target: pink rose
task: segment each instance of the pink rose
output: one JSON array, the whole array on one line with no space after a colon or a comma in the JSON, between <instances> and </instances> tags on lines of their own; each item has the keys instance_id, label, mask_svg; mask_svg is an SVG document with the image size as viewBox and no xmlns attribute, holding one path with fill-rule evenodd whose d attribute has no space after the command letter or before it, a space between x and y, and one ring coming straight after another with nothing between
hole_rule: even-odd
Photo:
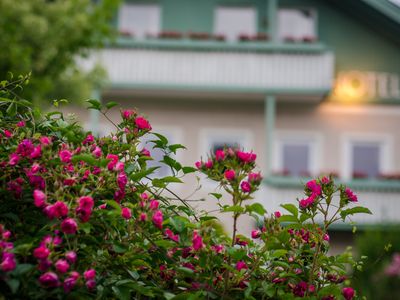
<instances>
[{"instance_id":1,"label":"pink rose","mask_svg":"<svg viewBox=\"0 0 400 300\"><path fill-rule=\"evenodd\" d=\"M246 269L248 268L245 262L243 261L238 261L236 264L236 269L239 271L243 270L241 269Z\"/></svg>"},{"instance_id":2,"label":"pink rose","mask_svg":"<svg viewBox=\"0 0 400 300\"><path fill-rule=\"evenodd\" d=\"M10 166L14 166L17 165L20 159L20 156L18 154L14 153L12 153L11 155L10 153L9 160L9 164Z\"/></svg>"},{"instance_id":3,"label":"pink rose","mask_svg":"<svg viewBox=\"0 0 400 300\"><path fill-rule=\"evenodd\" d=\"M89 280L86 282L86 286L88 290L94 290L96 286L96 281L94 280Z\"/></svg>"},{"instance_id":4,"label":"pink rose","mask_svg":"<svg viewBox=\"0 0 400 300\"><path fill-rule=\"evenodd\" d=\"M58 276L54 273L52 272L49 272L45 273L39 277L39 282L45 287L57 287L59 284Z\"/></svg>"},{"instance_id":5,"label":"pink rose","mask_svg":"<svg viewBox=\"0 0 400 300\"><path fill-rule=\"evenodd\" d=\"M132 216L132 214L131 209L124 207L126 208L122 208L121 212L121 216L125 219L127 220L131 218Z\"/></svg>"},{"instance_id":6,"label":"pink rose","mask_svg":"<svg viewBox=\"0 0 400 300\"><path fill-rule=\"evenodd\" d=\"M54 217L58 218L62 217L66 217L68 214L68 209L67 205L63 202L61 201L57 201L53 206L53 211Z\"/></svg>"},{"instance_id":7,"label":"pink rose","mask_svg":"<svg viewBox=\"0 0 400 300\"><path fill-rule=\"evenodd\" d=\"M127 120L131 118L135 113L133 110L125 110L123 111L122 112L122 117Z\"/></svg>"},{"instance_id":8,"label":"pink rose","mask_svg":"<svg viewBox=\"0 0 400 300\"><path fill-rule=\"evenodd\" d=\"M237 151L237 153L236 154L240 161L244 162L245 163L251 163L255 161L257 156L257 155L251 152L247 152Z\"/></svg>"},{"instance_id":9,"label":"pink rose","mask_svg":"<svg viewBox=\"0 0 400 300\"><path fill-rule=\"evenodd\" d=\"M74 264L75 263L77 259L77 255L76 252L72 251L68 251L65 255L65 256L67 260L70 264Z\"/></svg>"},{"instance_id":10,"label":"pink rose","mask_svg":"<svg viewBox=\"0 0 400 300\"><path fill-rule=\"evenodd\" d=\"M40 143L44 146L50 145L51 144L51 140L50 138L46 136L43 136L39 138Z\"/></svg>"},{"instance_id":11,"label":"pink rose","mask_svg":"<svg viewBox=\"0 0 400 300\"><path fill-rule=\"evenodd\" d=\"M316 180L312 180L308 182L307 181L306 186L312 193L318 195L316 196L320 196L322 192L321 186L318 184L317 184Z\"/></svg>"},{"instance_id":12,"label":"pink rose","mask_svg":"<svg viewBox=\"0 0 400 300\"><path fill-rule=\"evenodd\" d=\"M4 272L8 272L13 271L16 267L16 263L14 258L14 254L5 252L3 252L3 256L2 261L0 265L0 269Z\"/></svg>"},{"instance_id":13,"label":"pink rose","mask_svg":"<svg viewBox=\"0 0 400 300\"><path fill-rule=\"evenodd\" d=\"M262 179L260 172L256 173L249 173L248 178L249 182L254 183L260 183Z\"/></svg>"},{"instance_id":14,"label":"pink rose","mask_svg":"<svg viewBox=\"0 0 400 300\"><path fill-rule=\"evenodd\" d=\"M224 175L227 180L230 181L234 180L236 175L234 170L229 170L225 171Z\"/></svg>"},{"instance_id":15,"label":"pink rose","mask_svg":"<svg viewBox=\"0 0 400 300\"><path fill-rule=\"evenodd\" d=\"M344 287L342 290L342 294L346 300L352 300L354 296L355 293L353 288L349 287Z\"/></svg>"},{"instance_id":16,"label":"pink rose","mask_svg":"<svg viewBox=\"0 0 400 300\"><path fill-rule=\"evenodd\" d=\"M152 128L150 124L145 118L141 117L137 117L135 120L135 123L138 128L142 130L151 130Z\"/></svg>"},{"instance_id":17,"label":"pink rose","mask_svg":"<svg viewBox=\"0 0 400 300\"><path fill-rule=\"evenodd\" d=\"M120 172L117 177L117 184L121 190L125 189L126 184L127 186L128 179L126 174L124 173L126 172Z\"/></svg>"},{"instance_id":18,"label":"pink rose","mask_svg":"<svg viewBox=\"0 0 400 300\"><path fill-rule=\"evenodd\" d=\"M84 145L89 144L94 142L94 136L90 134L88 134L82 143Z\"/></svg>"},{"instance_id":19,"label":"pink rose","mask_svg":"<svg viewBox=\"0 0 400 300\"><path fill-rule=\"evenodd\" d=\"M72 154L69 150L62 150L59 152L59 156L62 162L67 163L71 162Z\"/></svg>"},{"instance_id":20,"label":"pink rose","mask_svg":"<svg viewBox=\"0 0 400 300\"><path fill-rule=\"evenodd\" d=\"M156 200L151 200L150 203L149 207L151 210L155 210L158 209L159 205L159 202Z\"/></svg>"},{"instance_id":21,"label":"pink rose","mask_svg":"<svg viewBox=\"0 0 400 300\"><path fill-rule=\"evenodd\" d=\"M60 273L66 273L68 270L70 266L69 265L67 261L63 259L59 259L55 264L55 266L56 270Z\"/></svg>"},{"instance_id":22,"label":"pink rose","mask_svg":"<svg viewBox=\"0 0 400 300\"><path fill-rule=\"evenodd\" d=\"M205 164L205 166L207 169L211 169L213 166L213 161L212 160L208 160Z\"/></svg>"},{"instance_id":23,"label":"pink rose","mask_svg":"<svg viewBox=\"0 0 400 300\"><path fill-rule=\"evenodd\" d=\"M26 124L25 121L20 121L17 123L17 127L25 127Z\"/></svg>"},{"instance_id":24,"label":"pink rose","mask_svg":"<svg viewBox=\"0 0 400 300\"><path fill-rule=\"evenodd\" d=\"M47 199L47 198L44 192L40 190L34 190L33 195L34 201L34 205L39 208L44 206Z\"/></svg>"},{"instance_id":25,"label":"pink rose","mask_svg":"<svg viewBox=\"0 0 400 300\"><path fill-rule=\"evenodd\" d=\"M357 197L351 189L347 188L346 187L345 193L349 201L354 202L358 202L358 198Z\"/></svg>"},{"instance_id":26,"label":"pink rose","mask_svg":"<svg viewBox=\"0 0 400 300\"><path fill-rule=\"evenodd\" d=\"M47 258L50 254L50 250L47 248L43 246L41 246L35 249L34 250L33 254L35 258L40 259L42 260Z\"/></svg>"},{"instance_id":27,"label":"pink rose","mask_svg":"<svg viewBox=\"0 0 400 300\"><path fill-rule=\"evenodd\" d=\"M194 231L193 233L192 244L193 249L196 251L204 247L206 245L204 245L202 237L196 232L198 231Z\"/></svg>"},{"instance_id":28,"label":"pink rose","mask_svg":"<svg viewBox=\"0 0 400 300\"><path fill-rule=\"evenodd\" d=\"M71 218L66 218L61 224L61 230L66 234L75 234L77 230L77 224L75 220Z\"/></svg>"},{"instance_id":29,"label":"pink rose","mask_svg":"<svg viewBox=\"0 0 400 300\"><path fill-rule=\"evenodd\" d=\"M145 148L144 147L141 151L141 153L142 155L147 157L151 157L151 154L149 150Z\"/></svg>"},{"instance_id":30,"label":"pink rose","mask_svg":"<svg viewBox=\"0 0 400 300\"><path fill-rule=\"evenodd\" d=\"M276 218L280 218L281 217L281 213L279 211L275 211L274 214L274 215Z\"/></svg>"},{"instance_id":31,"label":"pink rose","mask_svg":"<svg viewBox=\"0 0 400 300\"><path fill-rule=\"evenodd\" d=\"M88 280L95 279L96 273L97 272L93 269L87 269L89 270L85 271L83 275L84 275L85 280Z\"/></svg>"},{"instance_id":32,"label":"pink rose","mask_svg":"<svg viewBox=\"0 0 400 300\"><path fill-rule=\"evenodd\" d=\"M219 161L224 160L225 156L225 154L224 150L220 149L221 150L216 150L215 155L217 161Z\"/></svg>"},{"instance_id":33,"label":"pink rose","mask_svg":"<svg viewBox=\"0 0 400 300\"><path fill-rule=\"evenodd\" d=\"M202 164L204 164L200 161L199 161L195 162L195 164L196 168L201 169L202 168Z\"/></svg>"},{"instance_id":34,"label":"pink rose","mask_svg":"<svg viewBox=\"0 0 400 300\"><path fill-rule=\"evenodd\" d=\"M163 215L161 211L159 210L157 210L153 215L152 219L153 223L157 228L162 229L163 217Z\"/></svg>"},{"instance_id":35,"label":"pink rose","mask_svg":"<svg viewBox=\"0 0 400 300\"><path fill-rule=\"evenodd\" d=\"M100 147L96 146L94 150L92 152L93 156L95 156L97 158L101 157L102 153L102 151Z\"/></svg>"},{"instance_id":36,"label":"pink rose","mask_svg":"<svg viewBox=\"0 0 400 300\"><path fill-rule=\"evenodd\" d=\"M251 236L253 239L257 239L258 238L261 236L261 231L259 230L252 230L251 232Z\"/></svg>"},{"instance_id":37,"label":"pink rose","mask_svg":"<svg viewBox=\"0 0 400 300\"><path fill-rule=\"evenodd\" d=\"M251 191L251 187L248 181L242 181L241 186L242 191L246 193L249 193Z\"/></svg>"},{"instance_id":38,"label":"pink rose","mask_svg":"<svg viewBox=\"0 0 400 300\"><path fill-rule=\"evenodd\" d=\"M65 293L69 293L75 286L77 281L78 280L72 277L67 277L64 281L63 286L63 290L64 288Z\"/></svg>"},{"instance_id":39,"label":"pink rose","mask_svg":"<svg viewBox=\"0 0 400 300\"><path fill-rule=\"evenodd\" d=\"M41 157L42 154L41 145L39 145L35 147L34 148L30 155L30 158L35 159Z\"/></svg>"},{"instance_id":40,"label":"pink rose","mask_svg":"<svg viewBox=\"0 0 400 300\"><path fill-rule=\"evenodd\" d=\"M83 196L78 199L78 201L79 207L90 210L92 209L94 205L94 201L92 197L88 196Z\"/></svg>"},{"instance_id":41,"label":"pink rose","mask_svg":"<svg viewBox=\"0 0 400 300\"><path fill-rule=\"evenodd\" d=\"M143 222L147 221L147 214L143 213L141 213L139 217L139 219L142 223Z\"/></svg>"}]
</instances>

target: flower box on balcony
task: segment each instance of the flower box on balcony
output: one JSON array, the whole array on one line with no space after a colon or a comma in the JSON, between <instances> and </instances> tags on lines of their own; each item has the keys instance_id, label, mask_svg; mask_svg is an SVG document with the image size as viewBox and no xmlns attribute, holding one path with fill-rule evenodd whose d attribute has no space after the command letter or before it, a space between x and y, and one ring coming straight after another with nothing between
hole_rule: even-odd
<instances>
[{"instance_id":1,"label":"flower box on balcony","mask_svg":"<svg viewBox=\"0 0 400 300\"><path fill-rule=\"evenodd\" d=\"M122 37L127 37L132 38L134 37L134 33L130 31L125 30L121 30L120 32L119 30L119 35Z\"/></svg>"},{"instance_id":2,"label":"flower box on balcony","mask_svg":"<svg viewBox=\"0 0 400 300\"><path fill-rule=\"evenodd\" d=\"M188 38L194 40L210 40L211 36L209 33L203 32L189 32L187 35Z\"/></svg>"},{"instance_id":3,"label":"flower box on balcony","mask_svg":"<svg viewBox=\"0 0 400 300\"><path fill-rule=\"evenodd\" d=\"M181 39L183 38L183 34L179 32L173 31L163 31L158 34L158 38L163 39Z\"/></svg>"},{"instance_id":4,"label":"flower box on balcony","mask_svg":"<svg viewBox=\"0 0 400 300\"><path fill-rule=\"evenodd\" d=\"M267 34L263 33L258 33L255 35L242 34L238 36L239 41L244 42L252 42L267 41L269 38Z\"/></svg>"}]
</instances>

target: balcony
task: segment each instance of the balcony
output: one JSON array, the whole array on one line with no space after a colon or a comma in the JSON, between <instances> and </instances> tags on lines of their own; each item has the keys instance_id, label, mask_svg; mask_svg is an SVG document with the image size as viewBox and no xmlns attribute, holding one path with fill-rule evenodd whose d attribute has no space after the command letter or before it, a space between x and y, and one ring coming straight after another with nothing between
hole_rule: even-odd
<instances>
[{"instance_id":1,"label":"balcony","mask_svg":"<svg viewBox=\"0 0 400 300\"><path fill-rule=\"evenodd\" d=\"M258 93L263 94L267 93L303 95L323 95L331 89L334 72L334 55L322 44L277 44L270 42L227 43L215 41L172 40L153 40L137 41L126 38L120 38L116 43L82 61L81 64L84 69L90 69L97 62L101 63L108 73L111 89L145 89L236 92Z\"/></svg>"}]
</instances>

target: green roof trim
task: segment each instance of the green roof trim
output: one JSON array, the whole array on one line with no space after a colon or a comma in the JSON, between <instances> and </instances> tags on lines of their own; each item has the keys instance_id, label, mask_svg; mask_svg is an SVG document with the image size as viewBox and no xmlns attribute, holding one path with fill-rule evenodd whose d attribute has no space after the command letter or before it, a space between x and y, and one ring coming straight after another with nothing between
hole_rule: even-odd
<instances>
[{"instance_id":1,"label":"green roof trim","mask_svg":"<svg viewBox=\"0 0 400 300\"><path fill-rule=\"evenodd\" d=\"M342 183L348 186L353 189L358 190L368 191L387 192L400 192L400 180L384 180L362 179L354 179L350 181L335 180L338 183ZM265 177L264 182L266 185L278 188L302 189L304 184L312 178L305 177L296 177L274 176L270 176L266 178Z\"/></svg>"},{"instance_id":2,"label":"green roof trim","mask_svg":"<svg viewBox=\"0 0 400 300\"><path fill-rule=\"evenodd\" d=\"M328 88L312 88L314 89L306 88L302 89L298 88L269 88L251 87L225 86L201 85L170 84L159 84L119 82L113 82L105 85L103 90L111 89L112 90L142 90L165 91L211 92L222 93L245 93L265 95L282 95L289 96L294 95L299 96L323 96L328 94L331 90Z\"/></svg>"},{"instance_id":3,"label":"green roof trim","mask_svg":"<svg viewBox=\"0 0 400 300\"><path fill-rule=\"evenodd\" d=\"M319 53L331 51L327 46L321 43L275 43L270 41L264 42L239 42L233 43L222 41L199 41L187 39L158 39L136 40L134 38L120 37L114 42L107 45L110 48L143 48L173 50L202 51L220 51L243 52L296 52Z\"/></svg>"},{"instance_id":4,"label":"green roof trim","mask_svg":"<svg viewBox=\"0 0 400 300\"><path fill-rule=\"evenodd\" d=\"M378 11L394 21L400 24L400 8L393 3L390 2L385 0L361 0Z\"/></svg>"}]
</instances>

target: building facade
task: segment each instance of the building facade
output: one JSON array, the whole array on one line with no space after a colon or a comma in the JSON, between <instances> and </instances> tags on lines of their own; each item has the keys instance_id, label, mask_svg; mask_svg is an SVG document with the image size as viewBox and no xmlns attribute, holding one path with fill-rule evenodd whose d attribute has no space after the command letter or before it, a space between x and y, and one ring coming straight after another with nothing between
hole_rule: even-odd
<instances>
[{"instance_id":1,"label":"building facade","mask_svg":"<svg viewBox=\"0 0 400 300\"><path fill-rule=\"evenodd\" d=\"M400 221L400 3L396 0L223 0L157 0L151 1L126 1L121 5L115 24L121 34L117 41L81 63L84 68L89 68L99 61L108 72L109 82L96 95L105 101L119 101L123 107L137 107L140 111L149 116L155 130L163 134L173 143L182 143L189 149L176 157L185 164L191 165L202 156L224 145L238 145L258 153L258 163L264 176L264 184L257 198L270 212L277 210L282 202L293 202L302 196L301 187L309 178L325 174L332 174L358 192L359 201L372 211L373 215L357 216L354 220L360 226L385 226ZM100 133L107 133L112 128L95 113L78 112L87 120L87 126ZM244 218L241 229L246 233L255 225ZM198 204L202 209L213 210L217 205L208 201ZM336 230L352 229L350 224L338 224ZM206 180L203 187L207 190L215 188ZM161 167L160 176L167 174L168 170ZM185 187L183 194L192 192ZM195 179L189 179L195 188ZM119 118L117 112L110 117Z\"/></svg>"}]
</instances>

